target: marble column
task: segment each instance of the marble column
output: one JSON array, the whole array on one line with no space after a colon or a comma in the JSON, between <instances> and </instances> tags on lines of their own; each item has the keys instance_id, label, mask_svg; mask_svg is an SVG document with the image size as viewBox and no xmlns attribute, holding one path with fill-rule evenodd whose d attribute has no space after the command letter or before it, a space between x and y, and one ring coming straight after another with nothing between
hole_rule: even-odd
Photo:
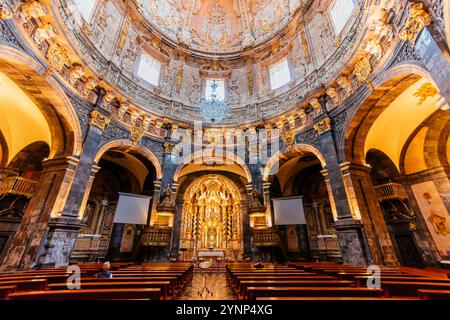
<instances>
[{"instance_id":1,"label":"marble column","mask_svg":"<svg viewBox=\"0 0 450 320\"><path fill-rule=\"evenodd\" d=\"M372 263L377 265L394 266L398 266L399 262L396 256L392 241L387 227L384 218L370 175L371 168L367 166L347 163L343 163L341 166L347 190L351 190L348 194L349 201L352 207L353 214L363 222L365 234L367 239L372 259Z\"/></svg>"},{"instance_id":2,"label":"marble column","mask_svg":"<svg viewBox=\"0 0 450 320\"><path fill-rule=\"evenodd\" d=\"M101 108L105 90L99 89L98 99L95 106L90 114L89 126L86 132L82 151L77 169L69 191L66 203L60 217L53 219L49 222L49 229L44 251L40 259L40 264L47 266L59 266L68 265L71 254L81 226L81 217L88 199L95 174L99 169L94 163L101 144L101 140L103 132L110 121L109 114L105 110Z\"/></svg>"},{"instance_id":3,"label":"marble column","mask_svg":"<svg viewBox=\"0 0 450 320\"><path fill-rule=\"evenodd\" d=\"M360 221L354 219L350 206L339 162L335 140L332 129L332 122L330 118L324 116L318 120L314 126L316 132L319 136L320 145L322 146L322 151L326 164L326 181L329 191L329 195L333 210L335 210L335 217L336 221L334 227L336 231L342 254L343 262L347 264L356 265L366 265L370 264L370 252L368 249L363 226Z\"/></svg>"},{"instance_id":4,"label":"marble column","mask_svg":"<svg viewBox=\"0 0 450 320\"><path fill-rule=\"evenodd\" d=\"M73 157L62 157L43 161L43 169L38 183L39 187L30 201L25 213L21 224L4 259L0 269L1 271L28 268L36 266L41 253L44 248L46 234L51 217L56 217L64 205L66 194L69 189L75 173L79 160Z\"/></svg>"}]
</instances>

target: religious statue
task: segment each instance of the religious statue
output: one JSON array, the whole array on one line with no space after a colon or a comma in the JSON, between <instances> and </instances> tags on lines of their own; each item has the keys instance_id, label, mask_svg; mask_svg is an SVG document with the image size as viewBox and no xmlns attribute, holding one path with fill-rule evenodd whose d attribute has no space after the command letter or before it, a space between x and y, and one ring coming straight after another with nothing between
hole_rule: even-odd
<instances>
[{"instance_id":1,"label":"religious statue","mask_svg":"<svg viewBox=\"0 0 450 320\"><path fill-rule=\"evenodd\" d=\"M261 195L259 191L254 187L252 192L250 196L250 208L260 208L264 207L263 203L261 201Z\"/></svg>"},{"instance_id":2,"label":"religious statue","mask_svg":"<svg viewBox=\"0 0 450 320\"><path fill-rule=\"evenodd\" d=\"M164 190L162 198L159 204L158 203L158 208L168 208L172 207L172 193L170 189L168 188Z\"/></svg>"}]
</instances>

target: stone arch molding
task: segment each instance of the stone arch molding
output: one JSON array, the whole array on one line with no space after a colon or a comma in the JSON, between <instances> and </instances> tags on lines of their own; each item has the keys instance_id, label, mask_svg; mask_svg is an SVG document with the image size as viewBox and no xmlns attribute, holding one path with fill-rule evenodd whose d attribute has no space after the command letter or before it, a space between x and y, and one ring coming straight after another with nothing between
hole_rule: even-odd
<instances>
[{"instance_id":1,"label":"stone arch molding","mask_svg":"<svg viewBox=\"0 0 450 320\"><path fill-rule=\"evenodd\" d=\"M180 177L181 172L184 167L190 164L195 163L199 163L203 164L207 162L212 162L216 161L219 162L225 161L225 163L233 164L237 164L239 166L244 170L246 179L249 184L252 183L252 176L250 170L244 160L234 154L230 152L224 152L219 155L208 155L204 150L200 150L190 155L186 156L181 162L181 163L177 168L174 174L174 182L177 182Z\"/></svg>"},{"instance_id":2,"label":"stone arch molding","mask_svg":"<svg viewBox=\"0 0 450 320\"><path fill-rule=\"evenodd\" d=\"M397 97L409 87L421 79L425 79L438 88L431 74L425 68L421 63L401 63L389 69L383 73L372 82L373 89L350 113L344 127L345 136L340 147L345 161L351 162L364 163L365 156L363 150L364 142L371 126L376 119L385 109L381 108L381 104L389 106ZM369 124L360 125L363 121L369 121ZM372 114L375 110L377 114Z\"/></svg>"},{"instance_id":3,"label":"stone arch molding","mask_svg":"<svg viewBox=\"0 0 450 320\"><path fill-rule=\"evenodd\" d=\"M276 169L278 169L277 166L282 159L292 156L302 155L306 153L311 153L315 155L319 160L321 164L324 169L326 168L326 162L325 158L321 152L316 148L310 145L304 144L295 144L293 147L287 150L278 151L277 153L270 158L264 169L263 174L263 181L267 182L270 175L276 174L276 172L272 172Z\"/></svg>"},{"instance_id":4,"label":"stone arch molding","mask_svg":"<svg viewBox=\"0 0 450 320\"><path fill-rule=\"evenodd\" d=\"M76 111L62 87L48 70L31 57L21 51L9 46L0 44L0 70L13 80L24 92L28 93L34 101L42 100L62 119L51 119L48 124L62 127L58 132L55 128L51 139L57 141L57 150L52 150L51 156L60 155L80 155L82 148L82 130L78 116ZM64 132L65 138L61 137L62 134L60 130L69 130L72 132ZM42 108L42 103L35 103L40 108ZM30 87L34 92L29 94Z\"/></svg>"},{"instance_id":5,"label":"stone arch molding","mask_svg":"<svg viewBox=\"0 0 450 320\"><path fill-rule=\"evenodd\" d=\"M158 180L162 179L163 173L162 167L156 155L152 151L145 147L139 144L134 144L130 141L125 139L116 140L105 143L100 149L97 153L95 159L95 163L98 163L103 155L108 151L112 149L117 149L125 151L134 151L139 153L151 161L154 166L156 171L156 175Z\"/></svg>"}]
</instances>

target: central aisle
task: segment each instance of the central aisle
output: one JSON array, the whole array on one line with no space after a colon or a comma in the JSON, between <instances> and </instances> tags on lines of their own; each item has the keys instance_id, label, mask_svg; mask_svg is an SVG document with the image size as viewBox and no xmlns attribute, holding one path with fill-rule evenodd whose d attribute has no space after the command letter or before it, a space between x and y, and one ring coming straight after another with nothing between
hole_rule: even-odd
<instances>
[{"instance_id":1,"label":"central aisle","mask_svg":"<svg viewBox=\"0 0 450 320\"><path fill-rule=\"evenodd\" d=\"M227 285L226 278L225 270L224 272L212 272L204 274L205 273L196 272L194 273L192 283L186 287L184 294L181 296L181 300L234 300L231 290L230 291ZM213 294L212 296L205 293L201 296L197 293L202 290L205 285L205 275L206 277L206 286Z\"/></svg>"}]
</instances>

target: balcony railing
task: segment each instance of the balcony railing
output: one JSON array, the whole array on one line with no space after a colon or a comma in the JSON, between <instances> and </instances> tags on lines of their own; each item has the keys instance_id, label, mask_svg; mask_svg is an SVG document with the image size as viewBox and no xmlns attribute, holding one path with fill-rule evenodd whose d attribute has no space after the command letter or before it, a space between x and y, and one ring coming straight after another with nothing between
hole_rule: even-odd
<instances>
[{"instance_id":1,"label":"balcony railing","mask_svg":"<svg viewBox=\"0 0 450 320\"><path fill-rule=\"evenodd\" d=\"M11 194L24 196L28 198L32 197L36 189L37 183L36 181L23 178L19 177L11 176L12 177L7 177L0 181L0 194L2 195L7 194Z\"/></svg>"},{"instance_id":2,"label":"balcony railing","mask_svg":"<svg viewBox=\"0 0 450 320\"><path fill-rule=\"evenodd\" d=\"M255 246L260 247L278 246L279 244L279 238L278 234L276 230L272 228L266 228L264 229L254 229L253 232Z\"/></svg>"},{"instance_id":3,"label":"balcony railing","mask_svg":"<svg viewBox=\"0 0 450 320\"><path fill-rule=\"evenodd\" d=\"M167 227L151 227L151 228L144 230L141 240L143 246L149 246L166 247L170 245L170 241L171 237L172 229Z\"/></svg>"},{"instance_id":4,"label":"balcony railing","mask_svg":"<svg viewBox=\"0 0 450 320\"><path fill-rule=\"evenodd\" d=\"M396 199L407 199L408 197L405 188L402 184L392 182L374 187L379 201L391 200Z\"/></svg>"}]
</instances>

